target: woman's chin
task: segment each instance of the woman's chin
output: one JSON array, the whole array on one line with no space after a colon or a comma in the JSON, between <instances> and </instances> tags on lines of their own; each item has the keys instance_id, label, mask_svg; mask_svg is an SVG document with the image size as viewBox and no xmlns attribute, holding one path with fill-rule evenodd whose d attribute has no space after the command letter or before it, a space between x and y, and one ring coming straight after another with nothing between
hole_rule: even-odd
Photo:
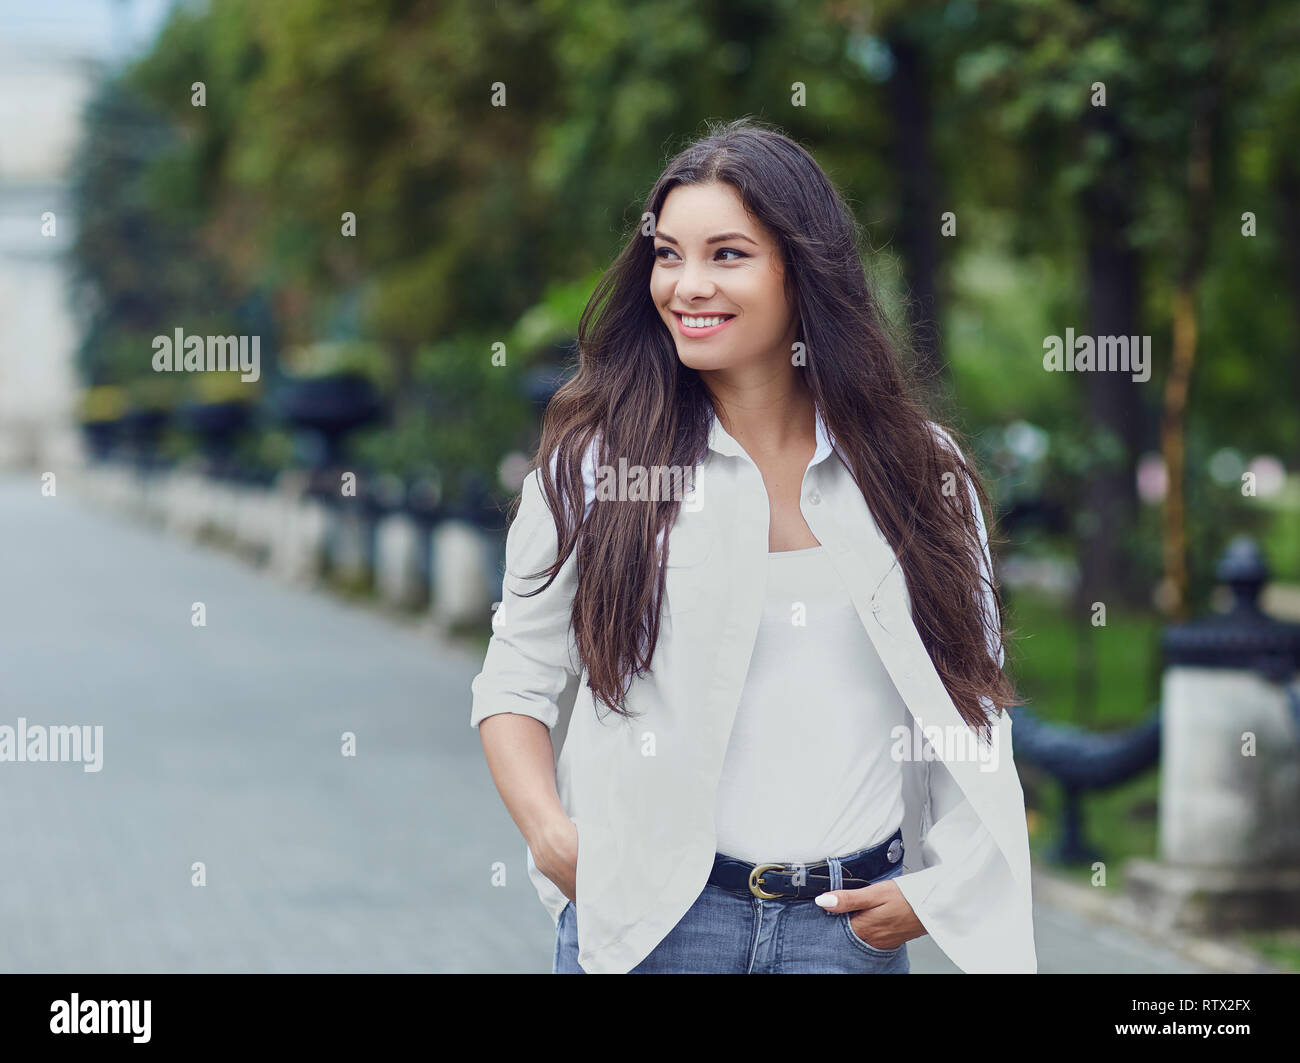
<instances>
[{"instance_id":1,"label":"woman's chin","mask_svg":"<svg viewBox=\"0 0 1300 1063\"><path fill-rule=\"evenodd\" d=\"M701 372L729 368L729 361L726 357L718 356L705 356L693 351L684 354L679 348L678 352L679 360L683 366Z\"/></svg>"}]
</instances>

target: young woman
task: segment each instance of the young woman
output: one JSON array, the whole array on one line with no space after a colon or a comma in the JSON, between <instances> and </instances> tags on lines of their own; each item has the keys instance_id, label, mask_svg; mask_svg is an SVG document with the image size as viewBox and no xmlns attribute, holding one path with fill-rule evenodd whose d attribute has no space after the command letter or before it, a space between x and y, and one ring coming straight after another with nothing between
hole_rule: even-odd
<instances>
[{"instance_id":1,"label":"young woman","mask_svg":"<svg viewBox=\"0 0 1300 1063\"><path fill-rule=\"evenodd\" d=\"M506 579L483 669L472 683L472 713L496 787L528 845L529 875L557 926L556 973L908 972L907 941L928 933L962 971L1036 971L1023 795L1011 756L1009 705L1023 703L1003 673L1002 612L989 559L980 484L951 435L926 418L862 272L856 223L816 161L786 136L744 119L714 131L675 157L649 194L640 226L600 283L579 324L579 371L549 403L537 458L506 540ZM550 737L572 692L572 708L557 765Z\"/></svg>"}]
</instances>

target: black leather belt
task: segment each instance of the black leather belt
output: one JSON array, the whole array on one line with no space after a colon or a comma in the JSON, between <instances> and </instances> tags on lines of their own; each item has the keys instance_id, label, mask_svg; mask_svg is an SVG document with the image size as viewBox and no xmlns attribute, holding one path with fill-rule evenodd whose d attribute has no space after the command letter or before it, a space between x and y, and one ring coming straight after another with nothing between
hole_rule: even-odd
<instances>
[{"instance_id":1,"label":"black leather belt","mask_svg":"<svg viewBox=\"0 0 1300 1063\"><path fill-rule=\"evenodd\" d=\"M717 854L708 883L736 893L767 899L780 898L811 898L831 890L830 864L826 861L810 864L754 864ZM893 836L850 860L841 860L842 880L840 888L852 889L865 887L898 865L903 855L902 831L900 827Z\"/></svg>"}]
</instances>

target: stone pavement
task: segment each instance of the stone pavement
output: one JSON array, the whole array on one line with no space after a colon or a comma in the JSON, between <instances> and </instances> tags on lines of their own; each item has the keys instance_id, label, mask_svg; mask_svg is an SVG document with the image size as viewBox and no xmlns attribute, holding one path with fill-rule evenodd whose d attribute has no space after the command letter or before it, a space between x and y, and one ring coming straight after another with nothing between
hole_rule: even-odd
<instances>
[{"instance_id":1,"label":"stone pavement","mask_svg":"<svg viewBox=\"0 0 1300 1063\"><path fill-rule=\"evenodd\" d=\"M102 725L103 770L86 773L78 763L0 763L0 867L0 972L548 972L554 930L526 875L524 846L496 794L469 719L470 685L482 658L438 641L425 629L314 591L281 585L240 560L92 509L61 476L57 498L41 498L38 477L6 474L0 485L0 725ZM1037 903L1035 921L1042 971L1194 971L1202 969L1162 947L1056 906ZM915 973L955 969L927 938L908 945ZM356 733L356 757L341 756L342 734ZM206 627L191 626L192 603L205 603ZM206 886L192 885L193 863L205 864ZM492 885L493 863L505 864L507 884Z\"/></svg>"}]
</instances>

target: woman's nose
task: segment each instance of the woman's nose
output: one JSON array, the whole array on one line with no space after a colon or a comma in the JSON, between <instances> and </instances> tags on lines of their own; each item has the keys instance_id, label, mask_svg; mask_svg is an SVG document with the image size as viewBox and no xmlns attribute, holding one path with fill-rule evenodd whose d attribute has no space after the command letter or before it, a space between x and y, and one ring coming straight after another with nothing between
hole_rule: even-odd
<instances>
[{"instance_id":1,"label":"woman's nose","mask_svg":"<svg viewBox=\"0 0 1300 1063\"><path fill-rule=\"evenodd\" d=\"M688 263L684 267L678 283L677 294L684 301L696 296L710 297L713 293L715 287L709 279L703 266L695 266Z\"/></svg>"}]
</instances>

